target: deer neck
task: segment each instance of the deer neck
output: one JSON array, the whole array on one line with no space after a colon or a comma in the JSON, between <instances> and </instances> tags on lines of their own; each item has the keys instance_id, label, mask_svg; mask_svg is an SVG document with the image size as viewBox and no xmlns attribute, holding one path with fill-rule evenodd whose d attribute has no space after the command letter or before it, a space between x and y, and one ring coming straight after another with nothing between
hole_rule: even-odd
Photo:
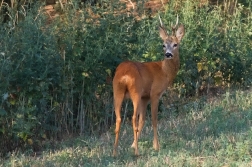
<instances>
[{"instance_id":1,"label":"deer neck","mask_svg":"<svg viewBox=\"0 0 252 167\"><path fill-rule=\"evenodd\" d=\"M180 63L179 57L177 56L176 56L172 59L164 59L162 62L162 69L164 73L165 73L167 78L170 81L168 82L172 82L174 79L179 69Z\"/></svg>"}]
</instances>

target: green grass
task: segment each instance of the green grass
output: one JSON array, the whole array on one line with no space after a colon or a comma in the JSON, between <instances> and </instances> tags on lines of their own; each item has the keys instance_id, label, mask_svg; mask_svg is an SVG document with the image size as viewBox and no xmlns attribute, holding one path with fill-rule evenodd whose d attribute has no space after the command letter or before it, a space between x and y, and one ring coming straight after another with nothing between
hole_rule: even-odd
<instances>
[{"instance_id":1,"label":"green grass","mask_svg":"<svg viewBox=\"0 0 252 167\"><path fill-rule=\"evenodd\" d=\"M57 144L55 149L48 148L39 155L35 156L28 151L25 153L12 153L5 159L1 159L1 166L90 166L252 166L252 130L251 126L252 116L252 90L245 91L229 91L217 98L213 98L206 101L202 107L198 107L200 102L196 100L183 106L181 111L178 114L173 111L164 111L160 113L159 130L159 137L161 148L159 152L152 150L152 137L153 139L150 117L148 117L139 143L141 156L135 157L133 151L130 147L133 137L131 124L128 122L122 126L120 136L119 151L119 155L115 158L111 156L114 139L113 127L101 135L83 136L70 139Z\"/></svg>"}]
</instances>

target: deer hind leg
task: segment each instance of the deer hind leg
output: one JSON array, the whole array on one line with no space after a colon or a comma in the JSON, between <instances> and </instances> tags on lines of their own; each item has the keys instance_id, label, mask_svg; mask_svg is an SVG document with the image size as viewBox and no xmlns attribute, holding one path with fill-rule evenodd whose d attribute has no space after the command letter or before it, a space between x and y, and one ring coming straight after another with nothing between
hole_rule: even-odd
<instances>
[{"instance_id":1,"label":"deer hind leg","mask_svg":"<svg viewBox=\"0 0 252 167\"><path fill-rule=\"evenodd\" d=\"M133 132L134 136L134 143L133 141L134 145L133 146L135 150L135 155L139 155L138 148L138 121L139 109L141 109L141 95L140 97L138 93L133 95L131 93L131 98L133 103L134 109L132 119Z\"/></svg>"},{"instance_id":2,"label":"deer hind leg","mask_svg":"<svg viewBox=\"0 0 252 167\"><path fill-rule=\"evenodd\" d=\"M136 143L138 140L141 134L141 132L145 122L146 113L146 109L149 99L141 99L141 103L140 103L138 112L139 112L138 127L137 137L137 141L134 140L132 146L130 147L134 148L136 147Z\"/></svg>"},{"instance_id":3,"label":"deer hind leg","mask_svg":"<svg viewBox=\"0 0 252 167\"><path fill-rule=\"evenodd\" d=\"M120 127L121 123L121 107L124 97L124 93L119 93L115 91L114 92L114 104L116 119L115 137L115 141L113 151L113 156L116 156L117 154L117 150L119 138Z\"/></svg>"}]
</instances>

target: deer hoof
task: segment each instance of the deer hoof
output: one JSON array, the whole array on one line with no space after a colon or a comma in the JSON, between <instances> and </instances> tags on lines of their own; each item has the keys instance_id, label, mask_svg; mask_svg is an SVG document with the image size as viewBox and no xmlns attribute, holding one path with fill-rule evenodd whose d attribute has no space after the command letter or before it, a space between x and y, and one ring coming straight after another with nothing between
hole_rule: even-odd
<instances>
[{"instance_id":1,"label":"deer hoof","mask_svg":"<svg viewBox=\"0 0 252 167\"><path fill-rule=\"evenodd\" d=\"M135 148L134 149L136 148L136 143L134 141L131 146L131 148Z\"/></svg>"},{"instance_id":2,"label":"deer hoof","mask_svg":"<svg viewBox=\"0 0 252 167\"><path fill-rule=\"evenodd\" d=\"M160 148L159 143L157 142L153 142L153 146L154 150L159 150Z\"/></svg>"},{"instance_id":3,"label":"deer hoof","mask_svg":"<svg viewBox=\"0 0 252 167\"><path fill-rule=\"evenodd\" d=\"M116 150L113 150L113 157L116 157L117 155L117 154Z\"/></svg>"}]
</instances>

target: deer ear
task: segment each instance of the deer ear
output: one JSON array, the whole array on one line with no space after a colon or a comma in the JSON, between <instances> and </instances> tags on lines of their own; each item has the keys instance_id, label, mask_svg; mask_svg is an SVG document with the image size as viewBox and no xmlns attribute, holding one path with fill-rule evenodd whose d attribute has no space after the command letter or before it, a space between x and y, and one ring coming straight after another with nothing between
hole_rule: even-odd
<instances>
[{"instance_id":1,"label":"deer ear","mask_svg":"<svg viewBox=\"0 0 252 167\"><path fill-rule=\"evenodd\" d=\"M176 32L176 36L179 42L180 42L183 37L185 33L184 26L182 25L180 25Z\"/></svg>"},{"instance_id":2,"label":"deer ear","mask_svg":"<svg viewBox=\"0 0 252 167\"><path fill-rule=\"evenodd\" d=\"M165 41L168 35L168 33L167 32L163 26L160 26L159 29L160 37Z\"/></svg>"}]
</instances>

